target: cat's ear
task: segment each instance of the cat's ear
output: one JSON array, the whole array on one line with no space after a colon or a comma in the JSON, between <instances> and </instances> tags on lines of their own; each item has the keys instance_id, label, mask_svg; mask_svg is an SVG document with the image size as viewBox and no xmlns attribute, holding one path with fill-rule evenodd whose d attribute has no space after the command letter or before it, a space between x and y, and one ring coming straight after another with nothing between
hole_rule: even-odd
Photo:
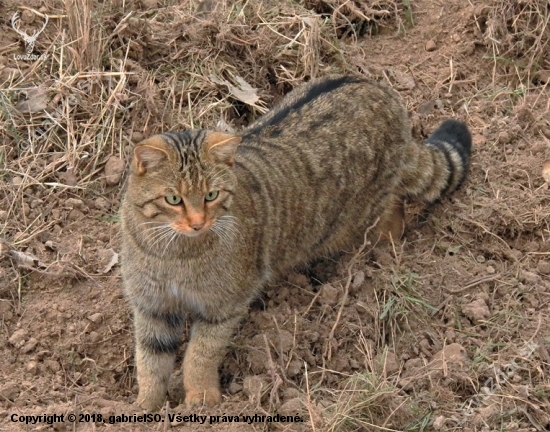
<instances>
[{"instance_id":1,"label":"cat's ear","mask_svg":"<svg viewBox=\"0 0 550 432\"><path fill-rule=\"evenodd\" d=\"M138 144L134 149L134 159L133 163L136 171L139 175L143 175L149 170L154 168L169 158L169 154L167 150L167 145L162 138L158 136L154 136Z\"/></svg>"},{"instance_id":2,"label":"cat's ear","mask_svg":"<svg viewBox=\"0 0 550 432\"><path fill-rule=\"evenodd\" d=\"M242 140L240 136L219 132L211 132L207 135L205 147L207 154L213 155L215 159L230 166L234 165L234 158L237 147Z\"/></svg>"}]
</instances>

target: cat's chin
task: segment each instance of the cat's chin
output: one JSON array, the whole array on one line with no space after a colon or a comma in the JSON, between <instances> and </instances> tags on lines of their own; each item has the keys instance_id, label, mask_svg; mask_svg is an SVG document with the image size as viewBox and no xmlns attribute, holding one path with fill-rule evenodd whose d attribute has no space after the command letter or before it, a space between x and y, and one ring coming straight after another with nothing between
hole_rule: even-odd
<instances>
[{"instance_id":1,"label":"cat's chin","mask_svg":"<svg viewBox=\"0 0 550 432\"><path fill-rule=\"evenodd\" d=\"M183 237L192 238L196 238L204 235L209 231L209 227L207 228L205 227L198 231L191 231L177 230L178 234L185 236Z\"/></svg>"}]
</instances>

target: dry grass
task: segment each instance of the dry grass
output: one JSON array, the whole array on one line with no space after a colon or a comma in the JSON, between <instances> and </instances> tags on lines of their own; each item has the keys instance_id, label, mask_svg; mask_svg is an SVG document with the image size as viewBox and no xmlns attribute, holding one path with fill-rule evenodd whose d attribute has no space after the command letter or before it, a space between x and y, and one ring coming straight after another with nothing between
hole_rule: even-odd
<instances>
[{"instance_id":1,"label":"dry grass","mask_svg":"<svg viewBox=\"0 0 550 432\"><path fill-rule=\"evenodd\" d=\"M476 9L476 24L495 62L493 76L506 74L512 77L518 77L520 81L529 83L533 80L539 80L541 70L550 70L550 6L546 0L497 0L489 2L485 2Z\"/></svg>"}]
</instances>

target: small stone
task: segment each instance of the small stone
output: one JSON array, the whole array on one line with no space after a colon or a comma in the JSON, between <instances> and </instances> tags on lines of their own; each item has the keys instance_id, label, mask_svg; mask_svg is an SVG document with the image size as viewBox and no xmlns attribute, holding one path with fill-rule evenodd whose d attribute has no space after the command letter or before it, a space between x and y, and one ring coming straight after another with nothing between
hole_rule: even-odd
<instances>
[{"instance_id":1,"label":"small stone","mask_svg":"<svg viewBox=\"0 0 550 432\"><path fill-rule=\"evenodd\" d=\"M95 323L98 323L102 321L103 319L103 314L98 312L98 313L93 314L89 316L88 317L89 320Z\"/></svg>"},{"instance_id":2,"label":"small stone","mask_svg":"<svg viewBox=\"0 0 550 432\"><path fill-rule=\"evenodd\" d=\"M23 346L20 350L24 353L32 352L31 351L35 349L38 344L38 341L34 338L31 337Z\"/></svg>"},{"instance_id":3,"label":"small stone","mask_svg":"<svg viewBox=\"0 0 550 432\"><path fill-rule=\"evenodd\" d=\"M463 314L470 319L475 323L485 320L491 316L491 314L487 305L483 299L479 298L472 302L463 306L462 309Z\"/></svg>"},{"instance_id":4,"label":"small stone","mask_svg":"<svg viewBox=\"0 0 550 432\"><path fill-rule=\"evenodd\" d=\"M425 47L426 51L431 52L436 50L437 48L436 44L434 40L430 40L426 43Z\"/></svg>"},{"instance_id":5,"label":"small stone","mask_svg":"<svg viewBox=\"0 0 550 432\"><path fill-rule=\"evenodd\" d=\"M298 375L301 371L303 366L303 362L299 360L295 359L289 363L287 368L286 371L286 375L291 378L293 378Z\"/></svg>"},{"instance_id":6,"label":"small stone","mask_svg":"<svg viewBox=\"0 0 550 432\"><path fill-rule=\"evenodd\" d=\"M73 172L69 170L69 171L61 173L58 174L59 178L60 178L61 182L69 186L75 186L79 183L77 178Z\"/></svg>"},{"instance_id":7,"label":"small stone","mask_svg":"<svg viewBox=\"0 0 550 432\"><path fill-rule=\"evenodd\" d=\"M538 262L537 267L538 272L542 274L546 275L550 274L550 262L543 260L542 260Z\"/></svg>"},{"instance_id":8,"label":"small stone","mask_svg":"<svg viewBox=\"0 0 550 432\"><path fill-rule=\"evenodd\" d=\"M36 375L38 371L38 365L36 361L29 361L26 366L26 371L32 374L32 375Z\"/></svg>"},{"instance_id":9,"label":"small stone","mask_svg":"<svg viewBox=\"0 0 550 432\"><path fill-rule=\"evenodd\" d=\"M8 342L12 345L18 348L19 348L24 345L24 344L27 339L28 335L28 331L24 329L20 329L15 331L9 339Z\"/></svg>"},{"instance_id":10,"label":"small stone","mask_svg":"<svg viewBox=\"0 0 550 432\"><path fill-rule=\"evenodd\" d=\"M536 285L540 280L540 276L534 273L527 271L523 270L520 274L519 279L521 282L529 284Z\"/></svg>"},{"instance_id":11,"label":"small stone","mask_svg":"<svg viewBox=\"0 0 550 432\"><path fill-rule=\"evenodd\" d=\"M108 242L111 238L109 234L104 232L97 234L97 239L104 243ZM112 251L110 257L110 258L113 256Z\"/></svg>"},{"instance_id":12,"label":"small stone","mask_svg":"<svg viewBox=\"0 0 550 432\"><path fill-rule=\"evenodd\" d=\"M124 172L125 164L123 160L115 156L111 156L108 160L105 166L104 172L107 185L111 186L115 186L121 181L123 172Z\"/></svg>"},{"instance_id":13,"label":"small stone","mask_svg":"<svg viewBox=\"0 0 550 432\"><path fill-rule=\"evenodd\" d=\"M501 131L498 136L498 140L499 144L506 144L510 142L512 138L509 132L507 131Z\"/></svg>"},{"instance_id":14,"label":"small stone","mask_svg":"<svg viewBox=\"0 0 550 432\"><path fill-rule=\"evenodd\" d=\"M97 343L100 339L100 334L94 331L92 331L91 333L90 331L89 338L91 343Z\"/></svg>"},{"instance_id":15,"label":"small stone","mask_svg":"<svg viewBox=\"0 0 550 432\"><path fill-rule=\"evenodd\" d=\"M444 359L448 364L449 362L462 364L468 360L467 350L461 345L457 343L453 343L446 346L440 351L435 354L432 358L432 363Z\"/></svg>"},{"instance_id":16,"label":"small stone","mask_svg":"<svg viewBox=\"0 0 550 432\"><path fill-rule=\"evenodd\" d=\"M353 279L352 287L356 289L360 287L364 281L365 279L365 273L361 270L359 270L355 275Z\"/></svg>"},{"instance_id":17,"label":"small stone","mask_svg":"<svg viewBox=\"0 0 550 432\"><path fill-rule=\"evenodd\" d=\"M331 285L332 284L324 284L321 288L321 292L319 296L319 301L323 304L334 304L337 302L339 295L339 290Z\"/></svg>"},{"instance_id":18,"label":"small stone","mask_svg":"<svg viewBox=\"0 0 550 432\"><path fill-rule=\"evenodd\" d=\"M489 265L488 267L487 265L486 272L489 274L495 274L496 271L494 267Z\"/></svg>"},{"instance_id":19,"label":"small stone","mask_svg":"<svg viewBox=\"0 0 550 432\"><path fill-rule=\"evenodd\" d=\"M504 250L503 253L505 256L513 261L518 261L523 257L523 253L520 251L516 249L512 249L509 251Z\"/></svg>"},{"instance_id":20,"label":"small stone","mask_svg":"<svg viewBox=\"0 0 550 432\"><path fill-rule=\"evenodd\" d=\"M76 208L82 210L85 206L84 202L80 199L72 198L67 198L69 199L65 200L65 206L72 209L72 208Z\"/></svg>"},{"instance_id":21,"label":"small stone","mask_svg":"<svg viewBox=\"0 0 550 432\"><path fill-rule=\"evenodd\" d=\"M131 141L135 143L139 143L140 142L144 139L144 135L142 133L135 131L131 133Z\"/></svg>"},{"instance_id":22,"label":"small stone","mask_svg":"<svg viewBox=\"0 0 550 432\"><path fill-rule=\"evenodd\" d=\"M59 363L55 360L49 359L51 360L46 360L45 359L44 364L48 370L49 369L52 372L57 372L61 370L61 367Z\"/></svg>"},{"instance_id":23,"label":"small stone","mask_svg":"<svg viewBox=\"0 0 550 432\"><path fill-rule=\"evenodd\" d=\"M68 219L68 220L73 221L75 221L83 219L85 216L83 212L77 209L73 209L69 212Z\"/></svg>"},{"instance_id":24,"label":"small stone","mask_svg":"<svg viewBox=\"0 0 550 432\"><path fill-rule=\"evenodd\" d=\"M94 199L94 205L96 209L105 211L109 209L110 205L109 201L106 199L101 197Z\"/></svg>"},{"instance_id":25,"label":"small stone","mask_svg":"<svg viewBox=\"0 0 550 432\"><path fill-rule=\"evenodd\" d=\"M51 239L51 232L47 231L44 231L38 234L38 238L42 243L46 243L47 241Z\"/></svg>"}]
</instances>

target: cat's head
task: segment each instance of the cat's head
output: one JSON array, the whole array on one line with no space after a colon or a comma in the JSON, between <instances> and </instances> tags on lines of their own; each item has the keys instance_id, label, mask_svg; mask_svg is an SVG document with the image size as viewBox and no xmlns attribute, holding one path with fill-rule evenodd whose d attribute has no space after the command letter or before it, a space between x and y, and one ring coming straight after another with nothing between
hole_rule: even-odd
<instances>
[{"instance_id":1,"label":"cat's head","mask_svg":"<svg viewBox=\"0 0 550 432\"><path fill-rule=\"evenodd\" d=\"M195 237L206 232L214 226L217 220L229 212L236 183L233 167L236 148L241 141L241 137L224 133L201 130L191 130L185 132L156 135L136 145L134 152L126 199L139 216L138 220L151 223L150 227L158 223L188 237Z\"/></svg>"}]
</instances>

